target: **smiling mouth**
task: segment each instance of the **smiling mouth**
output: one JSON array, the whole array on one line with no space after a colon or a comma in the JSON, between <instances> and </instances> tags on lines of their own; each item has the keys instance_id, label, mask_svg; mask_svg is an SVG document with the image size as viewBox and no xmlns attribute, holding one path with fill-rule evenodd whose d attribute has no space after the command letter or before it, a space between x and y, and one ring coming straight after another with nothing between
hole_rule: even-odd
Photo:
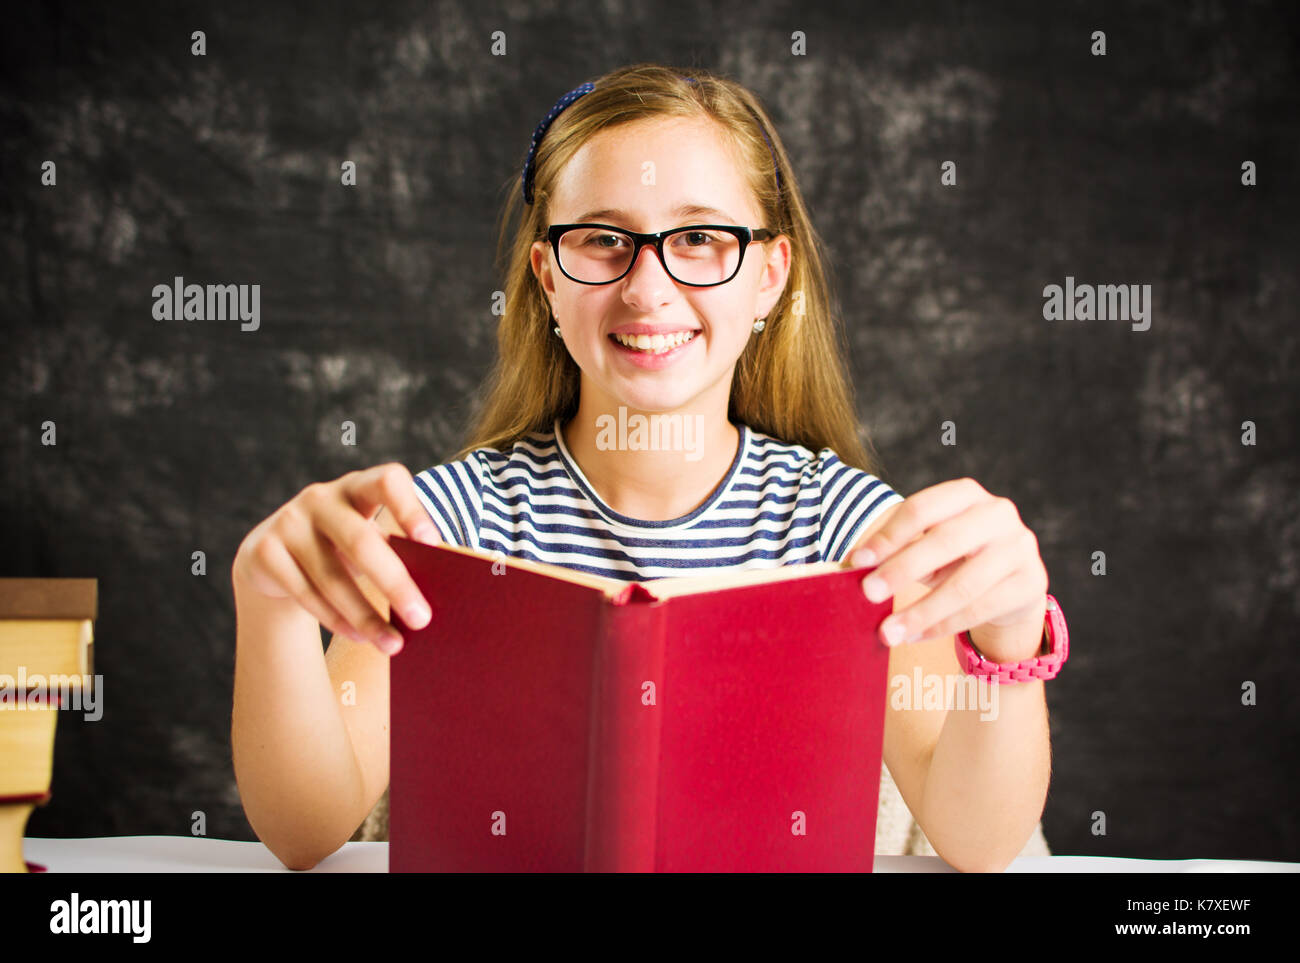
<instances>
[{"instance_id":1,"label":"smiling mouth","mask_svg":"<svg viewBox=\"0 0 1300 963\"><path fill-rule=\"evenodd\" d=\"M698 331L682 331L667 335L630 335L610 334L610 338L624 347L646 354L662 354L688 343L696 337Z\"/></svg>"}]
</instances>

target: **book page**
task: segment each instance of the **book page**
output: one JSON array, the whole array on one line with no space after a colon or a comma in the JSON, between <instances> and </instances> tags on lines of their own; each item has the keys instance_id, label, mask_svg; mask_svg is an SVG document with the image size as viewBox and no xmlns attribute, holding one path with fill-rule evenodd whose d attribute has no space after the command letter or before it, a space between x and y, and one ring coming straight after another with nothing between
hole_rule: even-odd
<instances>
[{"instance_id":1,"label":"book page","mask_svg":"<svg viewBox=\"0 0 1300 963\"><path fill-rule=\"evenodd\" d=\"M671 577L646 581L641 585L658 598L666 598L721 589L803 578L842 570L845 566L832 562L790 565L767 569L753 569L696 576Z\"/></svg>"},{"instance_id":2,"label":"book page","mask_svg":"<svg viewBox=\"0 0 1300 963\"><path fill-rule=\"evenodd\" d=\"M677 576L650 580L639 583L656 598L663 599L708 591L802 578L843 570L847 564L832 562L821 562L764 569L751 569L694 576ZM469 555L576 584L584 585L601 590L608 597L613 597L625 589L631 582L580 571L553 564L490 554L456 545L441 544L436 547Z\"/></svg>"}]
</instances>

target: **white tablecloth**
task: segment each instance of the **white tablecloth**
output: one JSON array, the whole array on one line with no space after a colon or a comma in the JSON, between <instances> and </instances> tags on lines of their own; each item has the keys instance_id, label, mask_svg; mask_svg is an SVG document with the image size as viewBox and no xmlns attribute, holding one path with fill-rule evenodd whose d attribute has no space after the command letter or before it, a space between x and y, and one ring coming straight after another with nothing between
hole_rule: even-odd
<instances>
[{"instance_id":1,"label":"white tablecloth","mask_svg":"<svg viewBox=\"0 0 1300 963\"><path fill-rule=\"evenodd\" d=\"M24 841L24 859L45 866L48 872L208 872L290 872L262 843L187 836L124 836L64 839L28 837ZM1181 873L1300 872L1300 863L1203 859L1159 860L1079 856L1018 858L1006 872L1121 873L1169 872ZM308 872L387 872L387 842L349 842ZM934 856L877 856L875 872L953 872L950 866Z\"/></svg>"}]
</instances>

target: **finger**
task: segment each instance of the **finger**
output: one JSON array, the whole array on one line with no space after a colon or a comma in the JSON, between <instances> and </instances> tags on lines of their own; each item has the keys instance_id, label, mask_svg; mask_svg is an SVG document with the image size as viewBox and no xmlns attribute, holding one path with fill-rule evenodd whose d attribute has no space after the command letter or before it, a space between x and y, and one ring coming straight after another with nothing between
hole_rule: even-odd
<instances>
[{"instance_id":1,"label":"finger","mask_svg":"<svg viewBox=\"0 0 1300 963\"><path fill-rule=\"evenodd\" d=\"M864 592L871 601L882 601L895 593L900 586L933 578L938 570L981 552L989 544L990 533L1005 532L1008 523L1007 512L1015 510L1007 499L991 498L974 504L956 516L939 523L876 567L863 581Z\"/></svg>"},{"instance_id":2,"label":"finger","mask_svg":"<svg viewBox=\"0 0 1300 963\"><path fill-rule=\"evenodd\" d=\"M917 581L929 588L933 588L947 578L961 566L966 561L966 557L962 557L932 572L917 579Z\"/></svg>"},{"instance_id":3,"label":"finger","mask_svg":"<svg viewBox=\"0 0 1300 963\"><path fill-rule=\"evenodd\" d=\"M347 497L340 493L336 496L348 511L319 510L316 516L320 535L327 539L343 559L372 582L411 628L418 629L427 625L431 617L430 606L414 582L404 564L377 527L362 516ZM341 575L345 575L343 561L335 560ZM349 579L353 591L359 593L354 581ZM343 609L345 615L350 615L349 610Z\"/></svg>"},{"instance_id":4,"label":"finger","mask_svg":"<svg viewBox=\"0 0 1300 963\"><path fill-rule=\"evenodd\" d=\"M349 623L338 610L318 591L289 550L281 538L270 538L263 541L258 549L258 561L296 601L332 634L341 634L361 644L368 644L370 640L355 626Z\"/></svg>"},{"instance_id":5,"label":"finger","mask_svg":"<svg viewBox=\"0 0 1300 963\"><path fill-rule=\"evenodd\" d=\"M901 624L901 634L896 637L905 643L957 632L985 622L1006 610L1007 592L1008 585L1019 596L1019 604L1023 605L1028 593L1028 566L1019 566L1016 561L1021 557L1014 547L997 543L964 563L956 572L923 598L894 613L886 621ZM882 634L886 627L882 622Z\"/></svg>"},{"instance_id":6,"label":"finger","mask_svg":"<svg viewBox=\"0 0 1300 963\"><path fill-rule=\"evenodd\" d=\"M328 604L332 605L361 636L361 641L374 643L383 651L391 653L400 648L402 641L400 632L390 624L365 595L354 577L349 574L337 546L320 531L313 529L312 537L316 548L307 574Z\"/></svg>"},{"instance_id":7,"label":"finger","mask_svg":"<svg viewBox=\"0 0 1300 963\"><path fill-rule=\"evenodd\" d=\"M971 478L963 478L940 483L922 490L908 497L894 510L881 528L850 554L850 562L854 565L878 565L933 526L964 511L976 503L993 497ZM858 555L867 549L874 554L874 561Z\"/></svg>"},{"instance_id":8,"label":"finger","mask_svg":"<svg viewBox=\"0 0 1300 963\"><path fill-rule=\"evenodd\" d=\"M348 507L346 512L330 511L334 499L343 504L335 485L313 486L303 500L309 512L299 510L284 512L280 523L284 543L297 549L292 555L311 585L360 637L361 642L371 641L390 653L400 647L401 633L392 628L361 591L359 584L345 569L336 546L328 536L327 529L339 517L351 516L360 527L373 528ZM392 639L396 646L386 646L385 638Z\"/></svg>"},{"instance_id":9,"label":"finger","mask_svg":"<svg viewBox=\"0 0 1300 963\"><path fill-rule=\"evenodd\" d=\"M998 613L1023 605L1027 596L1027 587L1033 580L1027 568L1015 572L986 592L980 600L965 609L921 630L911 641L917 641L940 636L951 636L987 622Z\"/></svg>"},{"instance_id":10,"label":"finger","mask_svg":"<svg viewBox=\"0 0 1300 963\"><path fill-rule=\"evenodd\" d=\"M416 493L414 480L409 470L399 463L393 462L359 472L344 486L348 499L365 518L373 519L382 508L386 507L402 530L411 538L430 544L441 544L442 540Z\"/></svg>"}]
</instances>

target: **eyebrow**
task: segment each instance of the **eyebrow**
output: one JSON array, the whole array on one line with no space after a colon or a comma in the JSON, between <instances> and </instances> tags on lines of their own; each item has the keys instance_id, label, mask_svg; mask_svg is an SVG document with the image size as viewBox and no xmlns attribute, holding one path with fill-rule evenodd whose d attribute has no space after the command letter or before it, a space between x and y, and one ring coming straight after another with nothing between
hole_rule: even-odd
<instances>
[{"instance_id":1,"label":"eyebrow","mask_svg":"<svg viewBox=\"0 0 1300 963\"><path fill-rule=\"evenodd\" d=\"M717 216L725 223L730 224L739 223L729 215L717 209L696 203L687 202L680 205L669 213L678 219L688 215L693 216L699 215ZM583 223L598 219L627 220L631 219L627 212L617 209L604 208L585 212L578 217L576 223Z\"/></svg>"}]
</instances>

